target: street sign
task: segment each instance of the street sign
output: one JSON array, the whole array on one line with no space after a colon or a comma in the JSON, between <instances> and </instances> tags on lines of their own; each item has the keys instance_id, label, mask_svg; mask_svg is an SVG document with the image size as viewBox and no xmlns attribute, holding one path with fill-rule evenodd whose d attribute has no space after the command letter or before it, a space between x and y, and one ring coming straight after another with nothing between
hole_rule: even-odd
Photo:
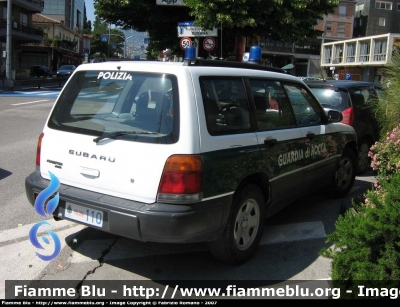
<instances>
[{"instance_id":1,"label":"street sign","mask_svg":"<svg viewBox=\"0 0 400 307\"><path fill-rule=\"evenodd\" d=\"M348 80L352 80L352 74L348 72L349 73L345 73L345 79Z\"/></svg>"},{"instance_id":2,"label":"street sign","mask_svg":"<svg viewBox=\"0 0 400 307\"><path fill-rule=\"evenodd\" d=\"M135 54L134 59L140 59L140 55L136 55Z\"/></svg>"},{"instance_id":3,"label":"street sign","mask_svg":"<svg viewBox=\"0 0 400 307\"><path fill-rule=\"evenodd\" d=\"M101 38L101 42L108 42L108 35L106 34L102 34Z\"/></svg>"},{"instance_id":4,"label":"street sign","mask_svg":"<svg viewBox=\"0 0 400 307\"><path fill-rule=\"evenodd\" d=\"M200 27L195 26L193 22L191 21L186 21L184 22L178 22L178 37L205 37L212 36L217 37L218 35L218 31L215 27L211 30L206 30Z\"/></svg>"},{"instance_id":5,"label":"street sign","mask_svg":"<svg viewBox=\"0 0 400 307\"><path fill-rule=\"evenodd\" d=\"M203 42L203 47L206 51L210 51L214 49L215 47L215 42L214 38L210 37L206 37Z\"/></svg>"},{"instance_id":6,"label":"street sign","mask_svg":"<svg viewBox=\"0 0 400 307\"><path fill-rule=\"evenodd\" d=\"M180 6L185 6L185 3L184 5L183 0L156 0L156 4L159 5L163 5Z\"/></svg>"},{"instance_id":7,"label":"street sign","mask_svg":"<svg viewBox=\"0 0 400 307\"><path fill-rule=\"evenodd\" d=\"M192 41L189 37L185 37L181 39L180 42L180 46L182 50L185 50L187 47L192 45Z\"/></svg>"}]
</instances>

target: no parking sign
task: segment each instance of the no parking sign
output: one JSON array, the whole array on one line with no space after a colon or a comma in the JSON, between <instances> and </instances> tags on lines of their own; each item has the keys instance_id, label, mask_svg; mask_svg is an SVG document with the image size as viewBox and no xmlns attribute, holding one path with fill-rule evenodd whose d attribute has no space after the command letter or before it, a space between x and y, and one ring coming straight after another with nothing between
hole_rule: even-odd
<instances>
[{"instance_id":1,"label":"no parking sign","mask_svg":"<svg viewBox=\"0 0 400 307\"><path fill-rule=\"evenodd\" d=\"M215 47L215 42L214 38L210 37L206 37L203 42L203 47L206 51L210 51L214 49Z\"/></svg>"}]
</instances>

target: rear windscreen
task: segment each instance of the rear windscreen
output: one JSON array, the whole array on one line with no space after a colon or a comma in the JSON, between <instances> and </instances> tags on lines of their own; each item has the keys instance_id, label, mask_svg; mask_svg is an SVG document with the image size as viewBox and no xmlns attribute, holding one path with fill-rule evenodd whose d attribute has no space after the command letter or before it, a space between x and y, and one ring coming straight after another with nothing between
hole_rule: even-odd
<instances>
[{"instance_id":1,"label":"rear windscreen","mask_svg":"<svg viewBox=\"0 0 400 307\"><path fill-rule=\"evenodd\" d=\"M48 124L50 128L71 132L96 136L102 136L112 133L117 134L119 139L144 142L169 144L177 141L179 134L178 120L179 108L176 76L172 75L121 71L82 71L75 74L62 92L52 113Z\"/></svg>"},{"instance_id":2,"label":"rear windscreen","mask_svg":"<svg viewBox=\"0 0 400 307\"><path fill-rule=\"evenodd\" d=\"M349 106L349 99L348 92L333 88L329 87L326 88L322 87L310 87L311 90L316 97L324 108L333 109L340 111L346 110Z\"/></svg>"}]
</instances>

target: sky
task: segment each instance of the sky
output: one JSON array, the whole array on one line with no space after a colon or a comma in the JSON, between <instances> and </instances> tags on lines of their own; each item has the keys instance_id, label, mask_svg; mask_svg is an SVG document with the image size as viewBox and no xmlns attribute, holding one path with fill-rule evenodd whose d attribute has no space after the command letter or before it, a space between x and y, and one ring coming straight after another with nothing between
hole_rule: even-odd
<instances>
[{"instance_id":1,"label":"sky","mask_svg":"<svg viewBox=\"0 0 400 307\"><path fill-rule=\"evenodd\" d=\"M90 19L92 26L94 25L95 17L94 11L93 0L85 0L86 12L87 20L89 21ZM143 32L129 31L126 33L125 34L126 36L134 34L136 35L140 35L144 36L147 34ZM110 27L112 28L115 26L113 25Z\"/></svg>"},{"instance_id":2,"label":"sky","mask_svg":"<svg viewBox=\"0 0 400 307\"><path fill-rule=\"evenodd\" d=\"M95 18L94 11L93 0L85 0L86 11L87 19L91 21L92 25L94 24Z\"/></svg>"}]
</instances>

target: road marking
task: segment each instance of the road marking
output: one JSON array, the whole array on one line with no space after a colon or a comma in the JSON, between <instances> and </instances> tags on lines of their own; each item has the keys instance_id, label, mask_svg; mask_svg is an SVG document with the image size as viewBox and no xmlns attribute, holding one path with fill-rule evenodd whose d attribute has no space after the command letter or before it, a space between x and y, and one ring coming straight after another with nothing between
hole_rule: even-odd
<instances>
[{"instance_id":1,"label":"road marking","mask_svg":"<svg viewBox=\"0 0 400 307\"><path fill-rule=\"evenodd\" d=\"M38 100L40 101L25 102L24 103L10 104L14 106L18 105L33 104L31 103L45 102L49 100Z\"/></svg>"}]
</instances>

